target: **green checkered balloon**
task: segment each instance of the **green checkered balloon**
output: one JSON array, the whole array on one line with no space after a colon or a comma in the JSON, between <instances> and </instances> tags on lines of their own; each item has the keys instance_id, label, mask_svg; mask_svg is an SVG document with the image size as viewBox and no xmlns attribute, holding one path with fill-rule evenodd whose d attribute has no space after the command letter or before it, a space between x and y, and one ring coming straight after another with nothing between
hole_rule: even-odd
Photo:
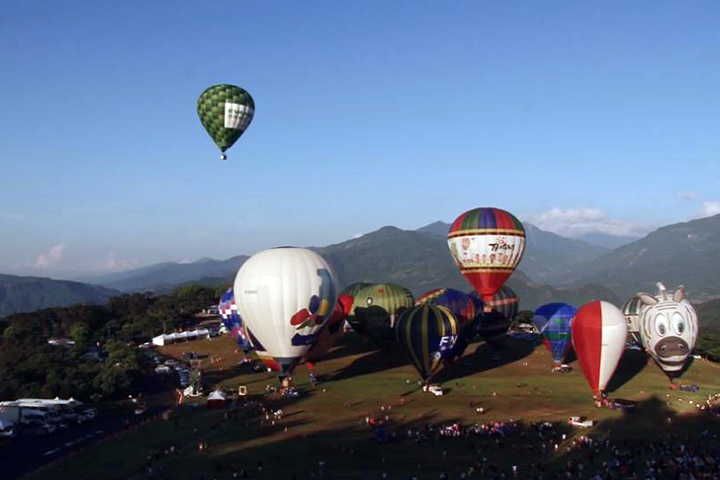
<instances>
[{"instance_id":1,"label":"green checkered balloon","mask_svg":"<svg viewBox=\"0 0 720 480\"><path fill-rule=\"evenodd\" d=\"M228 149L240 138L251 122L254 114L255 107L253 99L247 91L239 87L226 84L220 84L208 88L200 96L198 100L197 112L201 122L208 133L223 153ZM221 158L226 159L224 153Z\"/></svg>"}]
</instances>

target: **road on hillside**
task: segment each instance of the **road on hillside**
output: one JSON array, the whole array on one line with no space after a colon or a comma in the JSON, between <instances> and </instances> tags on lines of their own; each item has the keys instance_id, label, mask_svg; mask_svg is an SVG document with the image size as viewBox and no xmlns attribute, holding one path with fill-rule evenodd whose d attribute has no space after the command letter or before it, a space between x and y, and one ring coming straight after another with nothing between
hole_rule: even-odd
<instances>
[{"instance_id":1,"label":"road on hillside","mask_svg":"<svg viewBox=\"0 0 720 480\"><path fill-rule=\"evenodd\" d=\"M51 434L40 436L29 434L24 434L10 440L5 444L0 446L0 456L3 460L0 472L0 479L10 479L19 477L29 473L48 463L81 449L104 438L119 432L127 428L126 420L130 421L130 426L134 425L159 414L169 406L159 402L148 406L147 412L141 415L134 415L131 410L125 414L105 414L99 413L97 418L86 422L80 425L70 425L66 428L57 430Z\"/></svg>"}]
</instances>

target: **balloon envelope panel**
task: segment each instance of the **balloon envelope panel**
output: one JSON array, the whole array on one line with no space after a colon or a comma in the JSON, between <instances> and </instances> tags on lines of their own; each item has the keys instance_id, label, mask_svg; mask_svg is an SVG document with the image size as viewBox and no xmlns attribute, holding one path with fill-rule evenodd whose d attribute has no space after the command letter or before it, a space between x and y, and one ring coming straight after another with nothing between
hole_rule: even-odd
<instances>
[{"instance_id":1,"label":"balloon envelope panel","mask_svg":"<svg viewBox=\"0 0 720 480\"><path fill-rule=\"evenodd\" d=\"M317 340L317 333L334 310L337 297L335 279L328 264L315 251L299 248L277 248L264 251L254 255L243 264L235 279L235 297L240 313L254 336L263 346L267 353L257 353L270 368L290 373L298 361Z\"/></svg>"}]
</instances>

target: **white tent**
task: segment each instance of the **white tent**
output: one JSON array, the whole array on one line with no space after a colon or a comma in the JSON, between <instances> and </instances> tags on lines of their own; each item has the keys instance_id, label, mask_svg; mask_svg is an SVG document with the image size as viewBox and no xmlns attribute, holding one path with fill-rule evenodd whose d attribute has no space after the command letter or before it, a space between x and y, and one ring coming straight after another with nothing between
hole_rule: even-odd
<instances>
[{"instance_id":1,"label":"white tent","mask_svg":"<svg viewBox=\"0 0 720 480\"><path fill-rule=\"evenodd\" d=\"M221 408L225 406L226 399L224 395L219 390L215 390L208 395L207 404L210 407Z\"/></svg>"}]
</instances>

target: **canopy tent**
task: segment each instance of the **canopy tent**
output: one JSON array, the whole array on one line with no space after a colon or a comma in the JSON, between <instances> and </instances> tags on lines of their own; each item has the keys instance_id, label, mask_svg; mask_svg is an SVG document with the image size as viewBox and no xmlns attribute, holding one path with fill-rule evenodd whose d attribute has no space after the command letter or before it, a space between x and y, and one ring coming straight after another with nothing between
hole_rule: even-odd
<instances>
[{"instance_id":1,"label":"canopy tent","mask_svg":"<svg viewBox=\"0 0 720 480\"><path fill-rule=\"evenodd\" d=\"M218 390L216 390L211 392L208 396L207 403L208 406L214 408L221 408L225 407L226 401L226 397Z\"/></svg>"}]
</instances>

